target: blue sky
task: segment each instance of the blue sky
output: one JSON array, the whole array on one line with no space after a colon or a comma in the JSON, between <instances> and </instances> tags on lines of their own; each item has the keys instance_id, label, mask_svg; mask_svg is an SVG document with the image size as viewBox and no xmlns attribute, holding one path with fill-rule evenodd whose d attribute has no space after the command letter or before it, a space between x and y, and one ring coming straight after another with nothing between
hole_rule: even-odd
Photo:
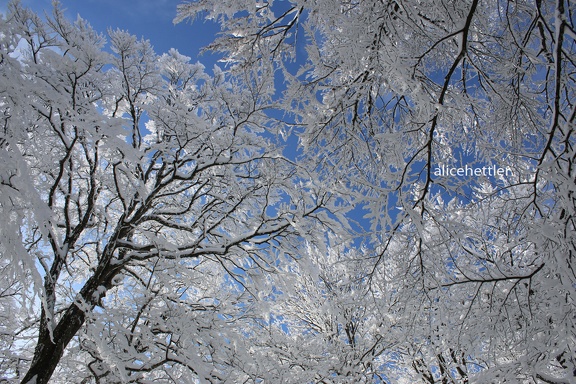
<instances>
[{"instance_id":1,"label":"blue sky","mask_svg":"<svg viewBox=\"0 0 576 384\"><path fill-rule=\"evenodd\" d=\"M192 57L192 61L200 60L207 68L211 68L213 61L207 56L197 57L201 48L213 40L214 35L217 31L217 25L199 20L193 24L186 22L174 25L173 20L176 15L176 6L183 2L179 0L146 0L142 1L126 0L60 0L66 15L69 19L75 20L77 15L87 20L98 32L105 33L108 28L119 28L127 31L134 35L150 40L157 54L166 53L171 48L176 48L183 54ZM52 0L21 0L22 4L41 14L52 10ZM0 0L0 12L5 13L9 0Z\"/></svg>"},{"instance_id":2,"label":"blue sky","mask_svg":"<svg viewBox=\"0 0 576 384\"><path fill-rule=\"evenodd\" d=\"M202 48L212 42L216 34L220 29L218 23L197 19L193 23L189 20L175 25L173 21L176 15L178 5L184 2L184 0L60 0L61 5L65 12L66 17L70 20L76 20L78 15L89 22L95 30L106 35L107 29L122 29L139 38L144 38L150 41L157 54L167 53L170 48L176 48L181 53L190 57L192 62L200 61L206 68L207 73L211 73L218 56L210 53L199 55ZM20 0L23 5L30 8L40 15L52 12L52 0ZM296 156L297 137L291 135L285 154L292 159ZM0 13L5 14L9 0L0 0Z\"/></svg>"},{"instance_id":3,"label":"blue sky","mask_svg":"<svg viewBox=\"0 0 576 384\"><path fill-rule=\"evenodd\" d=\"M78 14L85 19L99 32L105 34L108 28L125 30L134 35L150 40L157 54L165 53L171 48L176 48L183 54L191 57L193 62L200 61L210 73L214 64L216 56L207 54L198 56L202 47L210 43L219 29L215 23L198 19L194 23L184 22L176 25L172 22L176 15L176 7L184 0L60 0L68 19L75 20ZM21 0L22 4L32 9L39 14L52 11L52 0ZM297 139L293 134L288 141L285 155L291 158L296 157ZM451 177L451 181L463 185L463 195L470 193L469 185L475 182L469 178ZM461 166L474 163L473 158L469 155L460 161ZM0 0L0 12L4 13L10 0ZM361 216L365 214L359 206L354 216L362 222ZM446 200L455 196L446 195Z\"/></svg>"}]
</instances>

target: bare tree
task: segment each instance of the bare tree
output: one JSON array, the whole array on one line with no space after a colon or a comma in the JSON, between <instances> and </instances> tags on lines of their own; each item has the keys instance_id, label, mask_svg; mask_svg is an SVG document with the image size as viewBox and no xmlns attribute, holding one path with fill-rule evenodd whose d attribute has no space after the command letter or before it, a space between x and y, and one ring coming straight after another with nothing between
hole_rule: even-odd
<instances>
[{"instance_id":1,"label":"bare tree","mask_svg":"<svg viewBox=\"0 0 576 384\"><path fill-rule=\"evenodd\" d=\"M109 32L111 54L104 50L106 40L82 19L69 23L58 6L46 21L13 2L1 24L0 58L2 129L0 140L0 156L4 164L0 176L0 207L3 216L1 253L4 278L0 295L2 314L2 378L30 383L47 383L55 371L62 382L168 382L224 382L230 365L225 352L243 341L241 318L247 314L259 289L266 286L266 273L274 273L280 263L300 258L298 249L303 237L321 238L315 228L325 231L335 219L326 213L332 198L282 155L265 112L273 92L268 81L244 75L232 77L215 67L212 77L175 50L157 57L149 42L120 31ZM6 318L18 310L16 321Z\"/></svg>"},{"instance_id":2,"label":"bare tree","mask_svg":"<svg viewBox=\"0 0 576 384\"><path fill-rule=\"evenodd\" d=\"M575 380L574 290L576 275L573 268L574 240L574 126L576 117L574 65L576 33L573 6L569 1L395 1L341 1L235 2L233 7L217 1L201 0L180 5L180 20L201 16L221 22L223 33L207 48L221 52L237 71L270 65L287 84L282 96L284 109L291 112L287 127L298 134L302 145L313 153L324 180L335 180L336 191L347 191L353 203L365 208L372 225L365 231L366 256L354 258L353 262L364 261L365 278L375 290L384 281L392 294L386 308L405 337L388 341L404 359L404 372L418 373L422 382L447 382L466 379L472 382L514 381L559 383Z\"/></svg>"}]
</instances>

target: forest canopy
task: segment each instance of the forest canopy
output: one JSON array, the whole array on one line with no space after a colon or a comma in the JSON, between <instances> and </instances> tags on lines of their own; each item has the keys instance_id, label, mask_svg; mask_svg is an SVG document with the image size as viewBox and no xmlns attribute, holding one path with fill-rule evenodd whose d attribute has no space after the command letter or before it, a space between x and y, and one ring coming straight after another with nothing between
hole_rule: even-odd
<instances>
[{"instance_id":1,"label":"forest canopy","mask_svg":"<svg viewBox=\"0 0 576 384\"><path fill-rule=\"evenodd\" d=\"M574 8L570 1L317 0L249 1L196 0L178 5L176 21L213 20L222 31L206 49L218 53L222 61L210 70L174 49L158 55L148 41L121 30L95 31L85 19L68 20L58 3L50 15L40 16L15 0L0 21L0 328L0 381L24 383L498 383L568 383L576 381L575 274L576 157L574 132L576 116L576 34Z\"/></svg>"}]
</instances>

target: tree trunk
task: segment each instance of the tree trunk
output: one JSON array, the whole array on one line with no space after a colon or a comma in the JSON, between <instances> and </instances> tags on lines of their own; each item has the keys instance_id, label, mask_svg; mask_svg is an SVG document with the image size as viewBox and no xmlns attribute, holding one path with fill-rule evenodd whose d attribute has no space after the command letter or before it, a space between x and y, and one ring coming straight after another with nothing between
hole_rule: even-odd
<instances>
[{"instance_id":1,"label":"tree trunk","mask_svg":"<svg viewBox=\"0 0 576 384\"><path fill-rule=\"evenodd\" d=\"M57 324L51 335L49 331L44 307L42 311L38 340L31 365L21 384L46 384L50 379L64 353L65 348L84 324L86 316L85 309L80 308L74 301L68 308ZM116 242L119 238L128 236L130 229L121 225L116 228L104 250L101 260L94 274L87 281L78 294L87 310L91 311L100 301L112 286L112 281L122 268L121 264L111 265L112 256L116 248ZM124 222L122 217L120 222Z\"/></svg>"},{"instance_id":2,"label":"tree trunk","mask_svg":"<svg viewBox=\"0 0 576 384\"><path fill-rule=\"evenodd\" d=\"M22 384L44 384L48 383L62 356L66 347L70 341L82 326L85 320L85 313L77 305L72 303L53 331L52 339L46 324L42 324L42 329L39 335L32 363L27 373L22 381Z\"/></svg>"},{"instance_id":3,"label":"tree trunk","mask_svg":"<svg viewBox=\"0 0 576 384\"><path fill-rule=\"evenodd\" d=\"M30 367L21 384L47 384L63 355L65 349L71 340L77 333L84 324L86 316L85 310L79 307L76 303L72 303L60 319L51 336L45 321L44 308L42 316L39 335L33 359ZM121 266L111 266L106 261L86 283L79 294L86 306L92 310L106 293L112 286L112 280L121 269ZM100 287L104 287L104 291L100 291ZM110 249L114 249L111 245Z\"/></svg>"}]
</instances>

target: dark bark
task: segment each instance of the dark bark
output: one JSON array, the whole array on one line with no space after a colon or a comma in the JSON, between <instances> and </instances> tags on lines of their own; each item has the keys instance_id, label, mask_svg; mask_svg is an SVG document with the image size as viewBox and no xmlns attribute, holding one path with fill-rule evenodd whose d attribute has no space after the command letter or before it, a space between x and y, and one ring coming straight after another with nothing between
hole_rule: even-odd
<instances>
[{"instance_id":1,"label":"dark bark","mask_svg":"<svg viewBox=\"0 0 576 384\"><path fill-rule=\"evenodd\" d=\"M127 237L129 229L121 226L114 234L103 253L102 261L91 278L86 283L79 293L79 302L71 304L59 320L52 333L50 333L45 308L42 309L41 321L38 339L33 359L30 368L21 383L25 384L29 383L44 384L48 383L64 353L65 349L83 325L87 316L82 307L90 312L112 286L112 281L122 268L122 264L111 265L112 256L116 248L116 243L120 237ZM104 287L103 292L99 287Z\"/></svg>"},{"instance_id":2,"label":"dark bark","mask_svg":"<svg viewBox=\"0 0 576 384\"><path fill-rule=\"evenodd\" d=\"M53 331L52 339L45 323L43 326L38 338L33 361L27 373L21 383L29 383L44 384L48 382L56 368L63 354L66 347L85 321L85 313L75 304L72 303Z\"/></svg>"}]
</instances>

